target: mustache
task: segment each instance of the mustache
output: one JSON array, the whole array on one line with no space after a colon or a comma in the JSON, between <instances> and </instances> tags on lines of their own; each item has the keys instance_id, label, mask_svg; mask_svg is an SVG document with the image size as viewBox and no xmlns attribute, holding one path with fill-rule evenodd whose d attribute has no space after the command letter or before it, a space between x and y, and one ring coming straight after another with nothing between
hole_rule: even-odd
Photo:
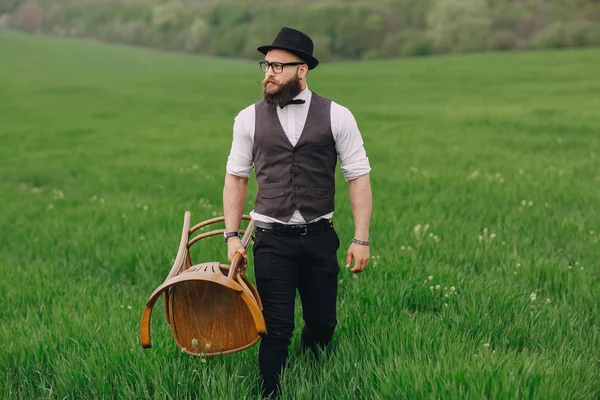
<instances>
[{"instance_id":1,"label":"mustache","mask_svg":"<svg viewBox=\"0 0 600 400\"><path fill-rule=\"evenodd\" d=\"M265 78L261 83L262 86L265 87L266 87L267 84L272 83L276 85L280 85L278 83L268 78Z\"/></svg>"},{"instance_id":2,"label":"mustache","mask_svg":"<svg viewBox=\"0 0 600 400\"><path fill-rule=\"evenodd\" d=\"M270 105L276 105L283 104L290 100L301 92L301 85L300 81L297 77L293 78L288 81L281 84L273 81L271 76L263 80L264 87L263 92L263 98L266 103ZM274 93L268 93L266 87L266 86L270 81L274 83L277 87Z\"/></svg>"}]
</instances>

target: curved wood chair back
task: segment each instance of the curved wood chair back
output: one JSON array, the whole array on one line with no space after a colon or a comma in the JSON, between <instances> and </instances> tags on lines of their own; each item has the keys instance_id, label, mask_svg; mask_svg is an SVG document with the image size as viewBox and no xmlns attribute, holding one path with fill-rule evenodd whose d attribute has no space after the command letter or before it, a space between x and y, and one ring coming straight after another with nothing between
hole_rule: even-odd
<instances>
[{"instance_id":1,"label":"curved wood chair back","mask_svg":"<svg viewBox=\"0 0 600 400\"><path fill-rule=\"evenodd\" d=\"M226 229L219 229L203 233L191 239L189 235L206 226L225 221L223 216L204 221L190 228L190 211L184 214L184 223L178 253L171 269L166 279L149 297L141 319L140 332L141 343L144 348L151 348L150 331L150 321L153 307L158 298L163 295L166 320L170 324L175 341L181 350L191 355L214 355L227 354L247 349L257 343L261 336L267 334L260 297L252 282L244 274L248 262L240 253L236 253L230 265L214 262L207 262L194 265L190 256L190 247L202 239L223 234ZM249 216L245 215L241 219L250 221L246 229L239 232L243 235L242 242L245 249L252 238L254 223Z\"/></svg>"}]
</instances>

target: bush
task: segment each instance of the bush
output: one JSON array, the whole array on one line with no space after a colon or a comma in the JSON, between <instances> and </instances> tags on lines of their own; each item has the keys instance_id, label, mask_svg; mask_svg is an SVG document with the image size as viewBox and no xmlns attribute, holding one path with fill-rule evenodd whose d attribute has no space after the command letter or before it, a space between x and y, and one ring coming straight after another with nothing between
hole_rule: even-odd
<instances>
[{"instance_id":1,"label":"bush","mask_svg":"<svg viewBox=\"0 0 600 400\"><path fill-rule=\"evenodd\" d=\"M573 47L595 46L600 45L600 25L589 21L579 21L575 22L571 22L564 27L565 40L566 46Z\"/></svg>"},{"instance_id":2,"label":"bush","mask_svg":"<svg viewBox=\"0 0 600 400\"><path fill-rule=\"evenodd\" d=\"M381 58L380 51L377 49L372 49L367 51L362 54L362 59L367 60L372 60Z\"/></svg>"},{"instance_id":3,"label":"bush","mask_svg":"<svg viewBox=\"0 0 600 400\"><path fill-rule=\"evenodd\" d=\"M383 42L381 49L380 56L390 58L390 57L407 56L422 56L432 54L434 51L434 46L431 40L427 36L426 32L414 30L408 30L403 32L387 36Z\"/></svg>"},{"instance_id":4,"label":"bush","mask_svg":"<svg viewBox=\"0 0 600 400\"><path fill-rule=\"evenodd\" d=\"M429 55L434 53L433 44L431 40L427 38L425 34L419 33L412 33L414 34L407 35L402 45L400 52L401 55L406 57L417 56L424 56Z\"/></svg>"},{"instance_id":5,"label":"bush","mask_svg":"<svg viewBox=\"0 0 600 400\"><path fill-rule=\"evenodd\" d=\"M397 33L391 34L386 36L383 41L381 48L381 56L387 58L392 58L396 57L400 55L402 46L404 42L405 36L403 33Z\"/></svg>"},{"instance_id":6,"label":"bush","mask_svg":"<svg viewBox=\"0 0 600 400\"><path fill-rule=\"evenodd\" d=\"M68 27L67 31L67 35L73 37L82 37L86 36L87 32L87 26L88 26L84 21L80 20L73 20ZM114 33L114 29L112 29L113 35Z\"/></svg>"},{"instance_id":7,"label":"bush","mask_svg":"<svg viewBox=\"0 0 600 400\"><path fill-rule=\"evenodd\" d=\"M54 4L47 8L44 13L44 21L43 25L45 31L53 31L57 28L64 28L66 25L66 16L64 11L62 7L58 4Z\"/></svg>"},{"instance_id":8,"label":"bush","mask_svg":"<svg viewBox=\"0 0 600 400\"><path fill-rule=\"evenodd\" d=\"M492 26L493 31L515 31L516 26L519 19L523 16L523 12L522 7L515 7L515 4L512 2L506 2L502 1L494 6L492 12L493 17Z\"/></svg>"},{"instance_id":9,"label":"bush","mask_svg":"<svg viewBox=\"0 0 600 400\"><path fill-rule=\"evenodd\" d=\"M114 36L115 40L128 44L135 45L145 45L148 41L149 31L149 27L145 22L141 21L131 21L120 25L116 29L116 31Z\"/></svg>"},{"instance_id":10,"label":"bush","mask_svg":"<svg viewBox=\"0 0 600 400\"><path fill-rule=\"evenodd\" d=\"M18 0L0 0L0 15L1 17L4 13L8 13L12 12L17 9L18 5L22 2Z\"/></svg>"},{"instance_id":11,"label":"bush","mask_svg":"<svg viewBox=\"0 0 600 400\"><path fill-rule=\"evenodd\" d=\"M530 46L534 48L562 48L566 46L565 24L561 22L555 22L540 32L539 32L533 36L530 42Z\"/></svg>"},{"instance_id":12,"label":"bush","mask_svg":"<svg viewBox=\"0 0 600 400\"><path fill-rule=\"evenodd\" d=\"M514 49L518 47L518 39L516 35L513 31L505 30L494 32L490 38L489 48L492 50L509 50Z\"/></svg>"},{"instance_id":13,"label":"bush","mask_svg":"<svg viewBox=\"0 0 600 400\"><path fill-rule=\"evenodd\" d=\"M7 14L1 14L0 17L0 29L6 29L10 27L10 16Z\"/></svg>"},{"instance_id":14,"label":"bush","mask_svg":"<svg viewBox=\"0 0 600 400\"><path fill-rule=\"evenodd\" d=\"M43 11L42 7L37 3L33 2L29 2L24 4L19 8L17 16L17 28L29 32L35 32L39 31L42 26L43 20Z\"/></svg>"}]
</instances>

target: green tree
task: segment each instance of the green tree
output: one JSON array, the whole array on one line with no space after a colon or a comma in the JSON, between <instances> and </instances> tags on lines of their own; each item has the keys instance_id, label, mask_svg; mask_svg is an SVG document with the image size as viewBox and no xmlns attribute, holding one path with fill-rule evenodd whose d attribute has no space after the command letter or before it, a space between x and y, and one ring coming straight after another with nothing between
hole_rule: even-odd
<instances>
[{"instance_id":1,"label":"green tree","mask_svg":"<svg viewBox=\"0 0 600 400\"><path fill-rule=\"evenodd\" d=\"M254 0L223 0L215 1L181 0L0 0L0 26L43 32L64 36L81 36L188 52L252 58L257 57L256 46L270 42L282 26L295 27L308 33L315 42L315 50L321 59L375 58L420 55L449 51L500 50L531 47L573 47L599 45L600 41L600 0L359 0L349 1L335 0L298 2L294 0L266 1Z\"/></svg>"},{"instance_id":2,"label":"green tree","mask_svg":"<svg viewBox=\"0 0 600 400\"><path fill-rule=\"evenodd\" d=\"M380 49L383 40L384 34L384 30L382 18L377 14L372 13L366 18L364 22L364 33L365 35L363 39L364 48L368 50L376 49Z\"/></svg>"},{"instance_id":3,"label":"green tree","mask_svg":"<svg viewBox=\"0 0 600 400\"><path fill-rule=\"evenodd\" d=\"M307 8L298 11L301 16L299 25L309 32L313 35L318 35L329 36L335 43L338 39L338 36L346 34L346 32L340 32L339 25L348 18L352 19L353 10L351 6L347 4L333 3L316 3L305 7Z\"/></svg>"},{"instance_id":4,"label":"green tree","mask_svg":"<svg viewBox=\"0 0 600 400\"><path fill-rule=\"evenodd\" d=\"M333 37L334 52L342 57L353 58L361 58L366 51L374 49L379 50L383 39L383 27L381 18L370 10L364 9L354 9L340 20L335 29Z\"/></svg>"},{"instance_id":5,"label":"green tree","mask_svg":"<svg viewBox=\"0 0 600 400\"><path fill-rule=\"evenodd\" d=\"M244 51L249 30L249 27L245 25L241 25L234 28L225 30L223 33L216 33L219 31L213 31L213 35L211 35L210 50L211 54L223 56L239 57Z\"/></svg>"},{"instance_id":6,"label":"green tree","mask_svg":"<svg viewBox=\"0 0 600 400\"><path fill-rule=\"evenodd\" d=\"M185 36L184 43L184 47L186 51L191 52L201 52L206 46L210 31L210 28L206 22L202 18L196 17L194 21L191 26L187 30Z\"/></svg>"},{"instance_id":7,"label":"green tree","mask_svg":"<svg viewBox=\"0 0 600 400\"><path fill-rule=\"evenodd\" d=\"M171 2L156 5L152 11L152 25L163 32L171 32L182 27L186 10L184 5L178 1L169 1Z\"/></svg>"},{"instance_id":8,"label":"green tree","mask_svg":"<svg viewBox=\"0 0 600 400\"><path fill-rule=\"evenodd\" d=\"M316 35L312 37L315 47L315 57L321 61L325 62L332 59L332 40L330 36L324 35Z\"/></svg>"},{"instance_id":9,"label":"green tree","mask_svg":"<svg viewBox=\"0 0 600 400\"><path fill-rule=\"evenodd\" d=\"M431 3L436 0L389 0L385 3L386 5L383 15L387 29L392 32L401 31L407 29L423 30L427 28L427 15L431 7Z\"/></svg>"},{"instance_id":10,"label":"green tree","mask_svg":"<svg viewBox=\"0 0 600 400\"><path fill-rule=\"evenodd\" d=\"M429 33L436 47L441 50L456 51L460 52L481 50L486 48L492 24L491 11L486 0L439 0L432 8L427 17L427 21L429 29Z\"/></svg>"}]
</instances>

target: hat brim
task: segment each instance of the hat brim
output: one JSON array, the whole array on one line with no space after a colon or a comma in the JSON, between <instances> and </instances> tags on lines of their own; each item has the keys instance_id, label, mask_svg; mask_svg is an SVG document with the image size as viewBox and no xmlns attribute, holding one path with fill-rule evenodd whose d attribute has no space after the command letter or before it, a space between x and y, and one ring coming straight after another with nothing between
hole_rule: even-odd
<instances>
[{"instance_id":1,"label":"hat brim","mask_svg":"<svg viewBox=\"0 0 600 400\"><path fill-rule=\"evenodd\" d=\"M297 56L303 60L308 66L310 70L314 69L320 63L316 58L309 54L295 49L291 49L284 46L268 45L266 46L262 46L257 48L258 51L265 55L271 50L274 49L284 50L289 52Z\"/></svg>"}]
</instances>

